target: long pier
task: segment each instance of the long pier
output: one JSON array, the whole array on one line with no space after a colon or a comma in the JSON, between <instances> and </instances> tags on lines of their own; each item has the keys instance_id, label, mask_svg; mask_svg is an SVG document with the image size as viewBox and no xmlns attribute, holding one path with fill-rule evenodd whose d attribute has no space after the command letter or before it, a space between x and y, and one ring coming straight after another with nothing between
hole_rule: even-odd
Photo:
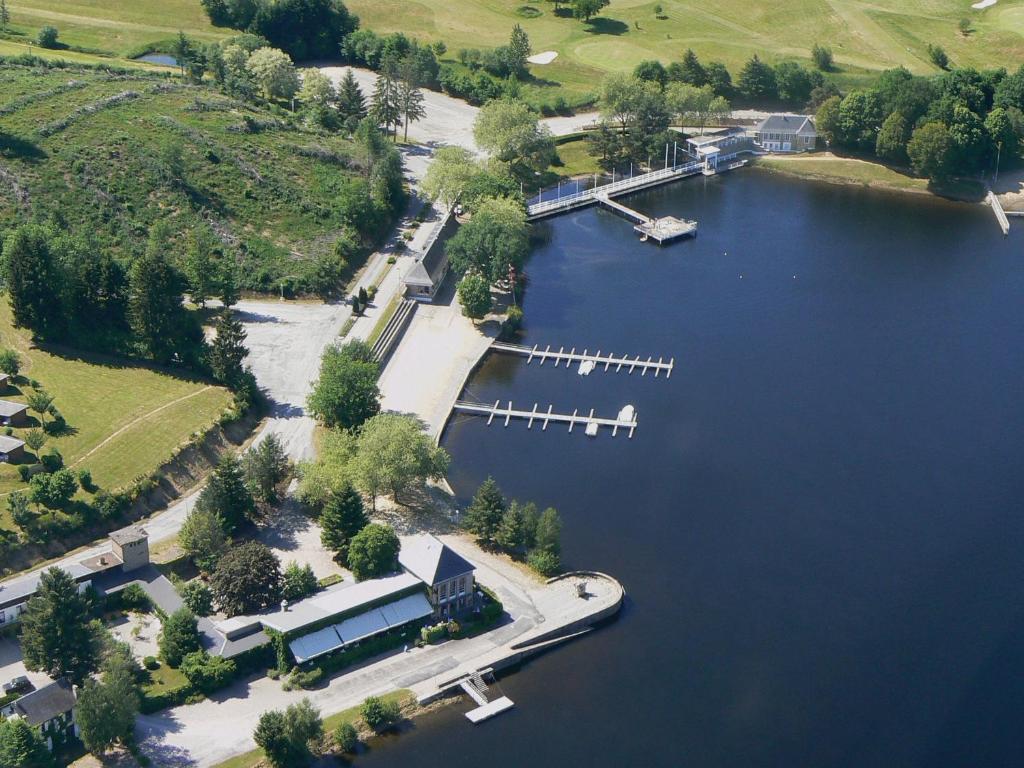
<instances>
[{"instance_id":1,"label":"long pier","mask_svg":"<svg viewBox=\"0 0 1024 768\"><path fill-rule=\"evenodd\" d=\"M631 374L638 368L643 376L649 371L653 371L656 378L661 372L666 372L666 378L670 377L674 366L674 357L665 362L660 356L656 361L651 356L644 360L640 357L618 356L610 354L602 355L601 350L591 354L586 348L579 354L574 346L570 351L565 351L563 346L557 351L552 351L549 344L544 350L535 345L531 347L494 341L490 348L495 351L526 356L528 365L535 359L540 360L540 365L549 360L554 360L556 369L561 361L568 370L573 363L592 363L595 368L599 365L603 365L606 372L614 365L614 371L618 372L624 368Z\"/></svg>"},{"instance_id":2,"label":"long pier","mask_svg":"<svg viewBox=\"0 0 1024 768\"><path fill-rule=\"evenodd\" d=\"M631 406L626 406L616 418L594 417L594 409L590 409L589 414L581 415L576 408L572 414L553 413L553 406L549 405L547 411L539 411L537 402L530 411L514 409L511 400L506 407L501 406L500 400L491 405L458 400L453 407L455 411L487 416L487 424L490 425L496 417L503 418L506 428L512 418L528 420L528 429L532 429L534 421L541 422L543 432L551 422L568 424L570 434L575 426L583 425L588 436L595 436L599 427L611 427L612 437L616 436L619 429L627 429L630 439L638 425L636 414Z\"/></svg>"},{"instance_id":3,"label":"long pier","mask_svg":"<svg viewBox=\"0 0 1024 768\"><path fill-rule=\"evenodd\" d=\"M992 191L988 191L986 198L995 215L1000 227L1004 235L1008 235L1010 227L1008 218L997 196Z\"/></svg>"}]
</instances>

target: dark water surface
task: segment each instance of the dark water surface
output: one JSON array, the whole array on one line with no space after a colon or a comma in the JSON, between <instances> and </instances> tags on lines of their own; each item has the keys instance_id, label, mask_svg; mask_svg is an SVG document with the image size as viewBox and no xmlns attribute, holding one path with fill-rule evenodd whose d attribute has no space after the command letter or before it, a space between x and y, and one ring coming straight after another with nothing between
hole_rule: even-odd
<instances>
[{"instance_id":1,"label":"dark water surface","mask_svg":"<svg viewBox=\"0 0 1024 768\"><path fill-rule=\"evenodd\" d=\"M564 428L486 427L482 419L457 418L445 440L454 457L452 483L464 497L490 472L509 495L558 507L564 519L565 564L611 572L625 584L630 599L618 622L536 660L500 683L517 708L485 725L471 726L459 704L417 721L413 733L384 741L358 762L366 766L806 766L1008 766L1024 764L1024 475L1019 467L1024 438L1024 237L1003 238L988 208L788 181L750 170L632 197L629 202L645 212L699 218L700 237L665 249L639 243L626 221L594 209L551 220L528 266L525 342L676 358L672 379L595 372L588 377L507 357L493 356L472 381L469 396L613 414L626 402L637 406L640 423L635 439L568 435Z\"/></svg>"}]
</instances>

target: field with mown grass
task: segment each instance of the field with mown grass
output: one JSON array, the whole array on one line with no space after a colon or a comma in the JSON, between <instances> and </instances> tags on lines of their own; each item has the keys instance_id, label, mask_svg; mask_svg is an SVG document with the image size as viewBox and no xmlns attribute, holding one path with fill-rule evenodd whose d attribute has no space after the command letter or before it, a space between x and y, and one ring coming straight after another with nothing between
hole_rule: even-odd
<instances>
[{"instance_id":1,"label":"field with mown grass","mask_svg":"<svg viewBox=\"0 0 1024 768\"><path fill-rule=\"evenodd\" d=\"M31 388L28 382L33 380L55 397L54 403L67 422L67 434L50 437L43 449L57 448L68 467L90 469L95 483L107 491L127 485L137 477L151 473L195 432L211 426L231 404L231 394L223 388L117 362L78 356L67 356L32 346L27 333L13 328L6 296L0 298L0 346L17 350L22 360L21 380L0 393L2 399L23 402ZM12 491L25 488L14 465L0 465L0 494L5 495ZM0 496L0 527L11 527L5 500ZM14 429L14 437L22 437L28 428ZM33 422L38 417L30 411Z\"/></svg>"},{"instance_id":2,"label":"field with mown grass","mask_svg":"<svg viewBox=\"0 0 1024 768\"><path fill-rule=\"evenodd\" d=\"M243 287L276 292L281 281L296 282L312 273L315 258L332 252L340 227L338 191L355 172L348 167L352 143L341 137L309 131L284 111L268 111L225 97L211 87L191 85L153 73L111 74L83 67L47 68L7 64L0 80L0 231L32 215L61 221L74 231L87 234L125 260L144 249L149 227L158 220L168 222L177 235L203 225L241 255Z\"/></svg>"}]
</instances>

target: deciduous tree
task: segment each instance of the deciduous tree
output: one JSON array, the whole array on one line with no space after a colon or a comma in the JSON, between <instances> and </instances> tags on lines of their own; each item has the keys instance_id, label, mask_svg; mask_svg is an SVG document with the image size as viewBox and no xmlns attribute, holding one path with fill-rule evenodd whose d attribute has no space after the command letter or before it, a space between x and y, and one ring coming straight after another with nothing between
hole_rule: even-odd
<instances>
[{"instance_id":1,"label":"deciduous tree","mask_svg":"<svg viewBox=\"0 0 1024 768\"><path fill-rule=\"evenodd\" d=\"M473 133L476 143L495 158L514 167L520 167L531 172L544 170L549 166L555 155L553 139L547 127L540 124L537 115L522 101L497 99L488 102L480 109L474 122Z\"/></svg>"},{"instance_id":2,"label":"deciduous tree","mask_svg":"<svg viewBox=\"0 0 1024 768\"><path fill-rule=\"evenodd\" d=\"M378 577L396 569L400 543L397 536L389 526L370 523L351 539L348 551L348 566L358 580Z\"/></svg>"},{"instance_id":3,"label":"deciduous tree","mask_svg":"<svg viewBox=\"0 0 1024 768\"><path fill-rule=\"evenodd\" d=\"M384 413L373 417L364 424L357 440L357 451L352 463L352 471L358 487L374 499L382 493L390 493L397 503L400 496L413 487L429 480L443 478L447 470L450 459L447 452L434 444L423 428L423 424L414 417L391 413Z\"/></svg>"},{"instance_id":4,"label":"deciduous tree","mask_svg":"<svg viewBox=\"0 0 1024 768\"><path fill-rule=\"evenodd\" d=\"M457 274L464 274L475 270L493 284L507 279L510 267L521 268L529 249L526 218L522 206L516 201L506 198L496 198L481 202L469 222L460 227L446 245L452 268Z\"/></svg>"},{"instance_id":5,"label":"deciduous tree","mask_svg":"<svg viewBox=\"0 0 1024 768\"><path fill-rule=\"evenodd\" d=\"M492 300L489 281L477 272L473 271L466 274L459 283L457 289L459 300L465 315L474 320L479 320L486 316L492 305Z\"/></svg>"},{"instance_id":6,"label":"deciduous tree","mask_svg":"<svg viewBox=\"0 0 1024 768\"><path fill-rule=\"evenodd\" d=\"M211 584L217 603L229 615L254 612L279 603L282 589L282 578L279 559L269 548L258 542L249 542L231 549L221 558L211 580Z\"/></svg>"},{"instance_id":7,"label":"deciduous tree","mask_svg":"<svg viewBox=\"0 0 1024 768\"><path fill-rule=\"evenodd\" d=\"M219 514L208 506L197 504L189 513L179 532L179 542L198 568L206 573L212 573L221 557L227 549L229 543L225 533L225 525Z\"/></svg>"},{"instance_id":8,"label":"deciduous tree","mask_svg":"<svg viewBox=\"0 0 1024 768\"><path fill-rule=\"evenodd\" d=\"M182 607L169 615L163 623L158 642L161 655L165 662L172 668L177 668L180 664L185 655L201 649L200 636L196 617L188 607Z\"/></svg>"},{"instance_id":9,"label":"deciduous tree","mask_svg":"<svg viewBox=\"0 0 1024 768\"><path fill-rule=\"evenodd\" d=\"M380 393L377 381L379 374L379 364L354 358L346 354L343 347L329 346L324 352L319 376L308 401L310 412L328 427L340 427L348 429L357 427L380 411Z\"/></svg>"},{"instance_id":10,"label":"deciduous tree","mask_svg":"<svg viewBox=\"0 0 1024 768\"><path fill-rule=\"evenodd\" d=\"M300 84L298 75L290 57L285 52L275 48L264 47L256 50L248 57L247 66L267 97L275 99L290 99L298 92Z\"/></svg>"}]
</instances>

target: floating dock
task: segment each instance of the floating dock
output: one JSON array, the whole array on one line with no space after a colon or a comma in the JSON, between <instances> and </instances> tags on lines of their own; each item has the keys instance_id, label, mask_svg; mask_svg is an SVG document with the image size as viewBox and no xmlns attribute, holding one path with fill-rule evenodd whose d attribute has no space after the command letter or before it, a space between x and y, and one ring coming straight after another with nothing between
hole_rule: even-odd
<instances>
[{"instance_id":1,"label":"floating dock","mask_svg":"<svg viewBox=\"0 0 1024 768\"><path fill-rule=\"evenodd\" d=\"M695 235L698 225L696 221L685 220L670 216L655 219L640 213L602 194L597 196L597 202L608 209L625 217L635 223L634 230L640 234L643 241L653 240L660 245L690 235Z\"/></svg>"},{"instance_id":2,"label":"floating dock","mask_svg":"<svg viewBox=\"0 0 1024 768\"><path fill-rule=\"evenodd\" d=\"M475 724L484 721L513 707L514 703L506 696L501 696L489 701L488 686L482 676L493 672L490 668L481 672L475 672L458 682L461 688L478 706L474 709L466 713L466 717Z\"/></svg>"},{"instance_id":3,"label":"floating dock","mask_svg":"<svg viewBox=\"0 0 1024 768\"><path fill-rule=\"evenodd\" d=\"M530 411L513 408L512 401L508 401L507 407L501 407L500 400L491 405L458 400L452 408L458 412L469 413L488 417L487 424L491 424L495 418L503 419L506 428L512 418L528 420L527 428L531 430L535 421L541 422L543 432L551 422L568 424L570 434L577 425L583 425L587 436L596 436L599 427L610 427L614 438L620 429L628 430L628 437L632 437L638 423L635 409L630 405L625 406L614 419L594 416L594 409L590 409L589 414L582 416L576 408L571 415L553 412L553 406L549 405L546 411L539 411L537 402Z\"/></svg>"},{"instance_id":4,"label":"floating dock","mask_svg":"<svg viewBox=\"0 0 1024 768\"><path fill-rule=\"evenodd\" d=\"M491 350L512 354L516 354L527 357L528 364L537 358L542 366L547 360L553 360L556 368L563 361L567 370L574 363L580 363L582 373L584 364L590 363L587 373L602 364L607 372L613 365L615 373L625 368L629 374L638 368L643 376L649 371L653 371L656 378L661 372L666 372L666 378L670 377L674 366L674 357L667 362L660 357L655 361L651 356L644 360L640 357L618 356L609 354L603 355L600 350L592 354L585 349L582 353L577 353L575 346L568 352L561 346L558 351L552 351L550 345L541 351L536 344L532 347L500 342L494 342L491 346Z\"/></svg>"}]
</instances>

